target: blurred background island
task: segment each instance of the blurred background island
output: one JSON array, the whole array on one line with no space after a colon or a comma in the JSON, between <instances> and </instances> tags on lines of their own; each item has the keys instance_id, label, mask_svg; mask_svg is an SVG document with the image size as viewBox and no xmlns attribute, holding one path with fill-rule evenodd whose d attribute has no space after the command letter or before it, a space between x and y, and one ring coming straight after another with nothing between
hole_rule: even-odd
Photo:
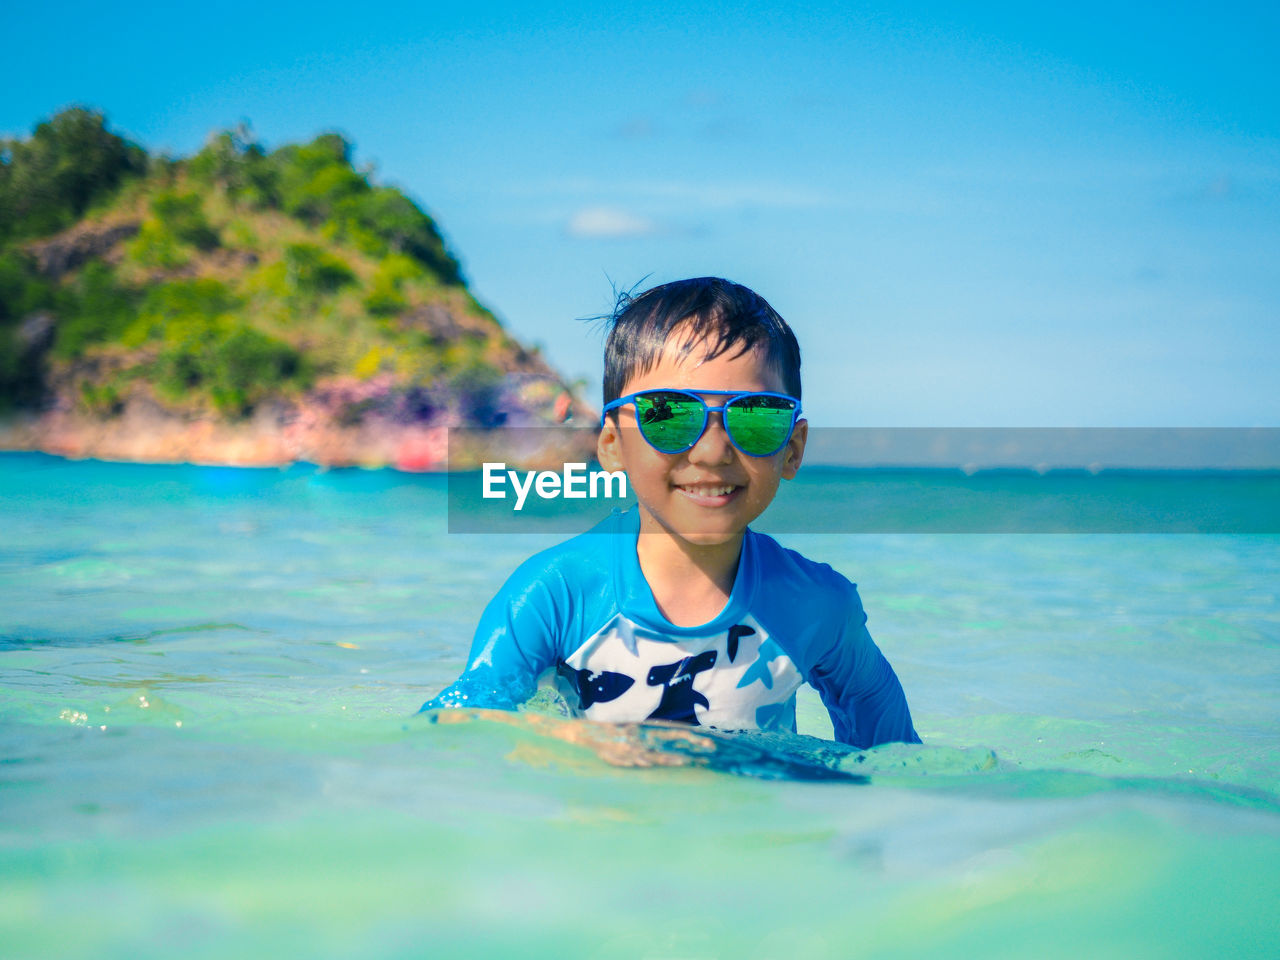
<instances>
[{"instance_id":1,"label":"blurred background island","mask_svg":"<svg viewBox=\"0 0 1280 960\"><path fill-rule=\"evenodd\" d=\"M112 132L103 114L79 107L62 110L24 139L0 140L0 449L42 451L74 458L257 465L307 461L328 466L362 465L426 471L446 467L447 428L590 423L590 412L579 402L580 384L569 384L533 350L519 344L470 292L433 219L397 188L376 184L371 170L352 167L352 144L336 133L267 151L245 126L213 135L198 153L185 159L153 154Z\"/></svg>"}]
</instances>

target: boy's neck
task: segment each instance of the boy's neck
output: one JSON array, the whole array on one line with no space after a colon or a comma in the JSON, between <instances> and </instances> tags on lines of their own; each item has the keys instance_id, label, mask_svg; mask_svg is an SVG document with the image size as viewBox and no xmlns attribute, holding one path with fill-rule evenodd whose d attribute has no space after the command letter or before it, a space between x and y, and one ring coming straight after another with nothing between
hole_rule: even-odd
<instances>
[{"instance_id":1,"label":"boy's neck","mask_svg":"<svg viewBox=\"0 0 1280 960\"><path fill-rule=\"evenodd\" d=\"M665 531L647 532L642 528L636 546L639 565L660 611L673 625L683 627L699 626L712 620L723 610L732 592L743 544L743 533L725 543L709 545L692 544Z\"/></svg>"}]
</instances>

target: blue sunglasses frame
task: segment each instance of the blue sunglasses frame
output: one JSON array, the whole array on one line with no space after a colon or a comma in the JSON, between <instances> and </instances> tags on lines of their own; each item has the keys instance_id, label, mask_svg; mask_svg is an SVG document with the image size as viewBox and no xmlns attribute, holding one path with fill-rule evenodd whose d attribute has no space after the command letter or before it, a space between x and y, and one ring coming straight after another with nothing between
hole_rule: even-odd
<instances>
[{"instance_id":1,"label":"blue sunglasses frame","mask_svg":"<svg viewBox=\"0 0 1280 960\"><path fill-rule=\"evenodd\" d=\"M600 416L602 428L609 412L635 402L636 398L651 394L676 394L688 397L700 403L703 409L703 422L693 441L679 450L666 451L655 446L644 433L640 418L639 407L635 408L636 425L647 442L660 452L672 455L683 453L697 445L705 433L711 412L719 412L727 435L732 445L746 456L759 457L773 456L789 442L802 412L801 403L798 398L785 394L766 391L745 391L701 390L695 391L673 388L654 388L633 393L619 398L605 405ZM766 453L752 453L742 448L734 437L725 417L726 408L736 400L757 397L773 397L790 401L795 404L789 428L781 443L774 449ZM728 397L720 406L711 407L699 394Z\"/></svg>"}]
</instances>

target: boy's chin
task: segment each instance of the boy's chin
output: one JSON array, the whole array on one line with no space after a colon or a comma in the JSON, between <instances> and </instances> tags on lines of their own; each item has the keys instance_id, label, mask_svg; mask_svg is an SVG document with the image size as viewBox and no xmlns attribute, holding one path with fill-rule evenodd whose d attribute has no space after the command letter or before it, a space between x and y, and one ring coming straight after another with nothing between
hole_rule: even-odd
<instances>
[{"instance_id":1,"label":"boy's chin","mask_svg":"<svg viewBox=\"0 0 1280 960\"><path fill-rule=\"evenodd\" d=\"M735 542L743 535L746 527L731 523L710 523L693 521L687 518L679 518L667 517L660 519L651 515L651 524L646 524L649 532L661 532L697 547L713 547Z\"/></svg>"},{"instance_id":2,"label":"boy's chin","mask_svg":"<svg viewBox=\"0 0 1280 960\"><path fill-rule=\"evenodd\" d=\"M689 544L700 547L714 547L734 542L742 536L744 530L737 530L728 532L720 531L713 532L699 531L692 531L686 532L674 531L676 535Z\"/></svg>"}]
</instances>

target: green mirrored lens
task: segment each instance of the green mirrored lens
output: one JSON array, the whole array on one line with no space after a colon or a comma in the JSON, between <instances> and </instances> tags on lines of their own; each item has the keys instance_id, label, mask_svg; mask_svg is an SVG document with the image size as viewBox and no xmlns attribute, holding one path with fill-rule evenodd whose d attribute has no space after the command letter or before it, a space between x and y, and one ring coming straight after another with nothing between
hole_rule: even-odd
<instances>
[{"instance_id":1,"label":"green mirrored lens","mask_svg":"<svg viewBox=\"0 0 1280 960\"><path fill-rule=\"evenodd\" d=\"M635 401L640 429L646 440L659 451L670 453L678 452L689 447L698 439L703 425L705 407L699 399L681 393L654 392L636 396Z\"/></svg>"},{"instance_id":2,"label":"green mirrored lens","mask_svg":"<svg viewBox=\"0 0 1280 960\"><path fill-rule=\"evenodd\" d=\"M755 456L766 456L777 452L785 443L791 431L795 402L787 398L770 396L750 396L737 399L730 403L725 412L725 426L733 440L742 451Z\"/></svg>"}]
</instances>

